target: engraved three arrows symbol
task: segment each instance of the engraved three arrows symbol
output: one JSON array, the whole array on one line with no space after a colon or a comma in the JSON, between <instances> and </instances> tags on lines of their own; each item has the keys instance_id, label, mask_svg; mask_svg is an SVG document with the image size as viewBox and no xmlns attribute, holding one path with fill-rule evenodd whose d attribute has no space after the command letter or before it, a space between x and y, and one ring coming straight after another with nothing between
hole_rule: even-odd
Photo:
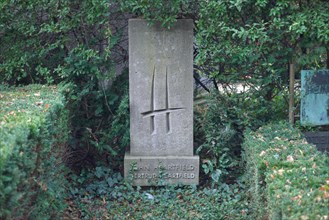
<instances>
[{"instance_id":1,"label":"engraved three arrows symbol","mask_svg":"<svg viewBox=\"0 0 329 220\"><path fill-rule=\"evenodd\" d=\"M155 121L155 116L165 114L166 116L166 123L167 133L170 133L171 129L170 120L170 113L177 111L183 110L185 108L170 108L169 105L169 86L168 77L167 66L166 69L166 75L165 81L166 85L165 90L165 108L161 109L155 109L155 78L156 70L155 65L152 76L151 99L149 100L151 101L150 108L152 108L148 111L141 113L143 116L143 118L150 117L151 121L151 134L156 134Z\"/></svg>"}]
</instances>

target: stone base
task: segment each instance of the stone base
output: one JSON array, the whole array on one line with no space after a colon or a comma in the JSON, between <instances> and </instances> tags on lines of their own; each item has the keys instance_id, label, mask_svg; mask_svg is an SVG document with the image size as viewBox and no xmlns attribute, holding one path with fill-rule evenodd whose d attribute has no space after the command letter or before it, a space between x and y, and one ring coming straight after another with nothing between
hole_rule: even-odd
<instances>
[{"instance_id":1,"label":"stone base","mask_svg":"<svg viewBox=\"0 0 329 220\"><path fill-rule=\"evenodd\" d=\"M158 185L175 184L182 184L186 185L199 184L199 156L132 156L127 152L124 159L124 177L133 181L133 185L144 186Z\"/></svg>"}]
</instances>

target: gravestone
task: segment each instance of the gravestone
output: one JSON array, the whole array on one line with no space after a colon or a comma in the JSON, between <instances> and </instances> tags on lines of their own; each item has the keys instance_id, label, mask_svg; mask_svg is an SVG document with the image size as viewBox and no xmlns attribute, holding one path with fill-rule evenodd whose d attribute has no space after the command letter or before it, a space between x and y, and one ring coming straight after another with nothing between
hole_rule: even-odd
<instances>
[{"instance_id":1,"label":"gravestone","mask_svg":"<svg viewBox=\"0 0 329 220\"><path fill-rule=\"evenodd\" d=\"M301 75L301 124L304 125L314 126L329 125L329 70L320 70L316 71L310 70L302 70Z\"/></svg>"},{"instance_id":2,"label":"gravestone","mask_svg":"<svg viewBox=\"0 0 329 220\"><path fill-rule=\"evenodd\" d=\"M129 19L129 86L130 108L130 152L126 152L124 163L124 170L125 178L131 178L134 185L156 185L181 183L186 184L199 184L199 157L193 155L193 21L189 19L178 20L172 28L168 29L162 28L160 24L149 26L145 20L139 19Z\"/></svg>"}]
</instances>

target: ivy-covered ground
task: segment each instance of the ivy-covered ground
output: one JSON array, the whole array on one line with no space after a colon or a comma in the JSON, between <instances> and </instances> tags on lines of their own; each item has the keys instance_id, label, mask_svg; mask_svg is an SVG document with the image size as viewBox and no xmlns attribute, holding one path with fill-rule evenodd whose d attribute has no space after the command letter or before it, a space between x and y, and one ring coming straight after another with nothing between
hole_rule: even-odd
<instances>
[{"instance_id":1,"label":"ivy-covered ground","mask_svg":"<svg viewBox=\"0 0 329 220\"><path fill-rule=\"evenodd\" d=\"M112 174L107 167L98 167L92 171L85 171L78 176L72 174L71 179L76 185L70 187L69 206L66 210L65 215L65 219L171 219L249 219L248 201L245 186L239 182L229 185L224 183L217 187L193 186L173 186L151 187L133 187L124 181L119 173Z\"/></svg>"}]
</instances>

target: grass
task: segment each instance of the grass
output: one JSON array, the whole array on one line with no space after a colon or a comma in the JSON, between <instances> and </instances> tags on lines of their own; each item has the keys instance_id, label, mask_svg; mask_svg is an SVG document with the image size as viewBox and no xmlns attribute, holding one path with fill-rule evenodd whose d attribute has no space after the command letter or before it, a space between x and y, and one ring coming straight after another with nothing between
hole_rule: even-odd
<instances>
[{"instance_id":1,"label":"grass","mask_svg":"<svg viewBox=\"0 0 329 220\"><path fill-rule=\"evenodd\" d=\"M0 86L0 102L1 106L0 111L0 122L2 123L10 118L14 119L14 116L23 115L21 114L34 116L40 112L44 111L49 108L51 103L60 98L57 88L54 86L30 85L29 86L19 87L10 87Z\"/></svg>"}]
</instances>

